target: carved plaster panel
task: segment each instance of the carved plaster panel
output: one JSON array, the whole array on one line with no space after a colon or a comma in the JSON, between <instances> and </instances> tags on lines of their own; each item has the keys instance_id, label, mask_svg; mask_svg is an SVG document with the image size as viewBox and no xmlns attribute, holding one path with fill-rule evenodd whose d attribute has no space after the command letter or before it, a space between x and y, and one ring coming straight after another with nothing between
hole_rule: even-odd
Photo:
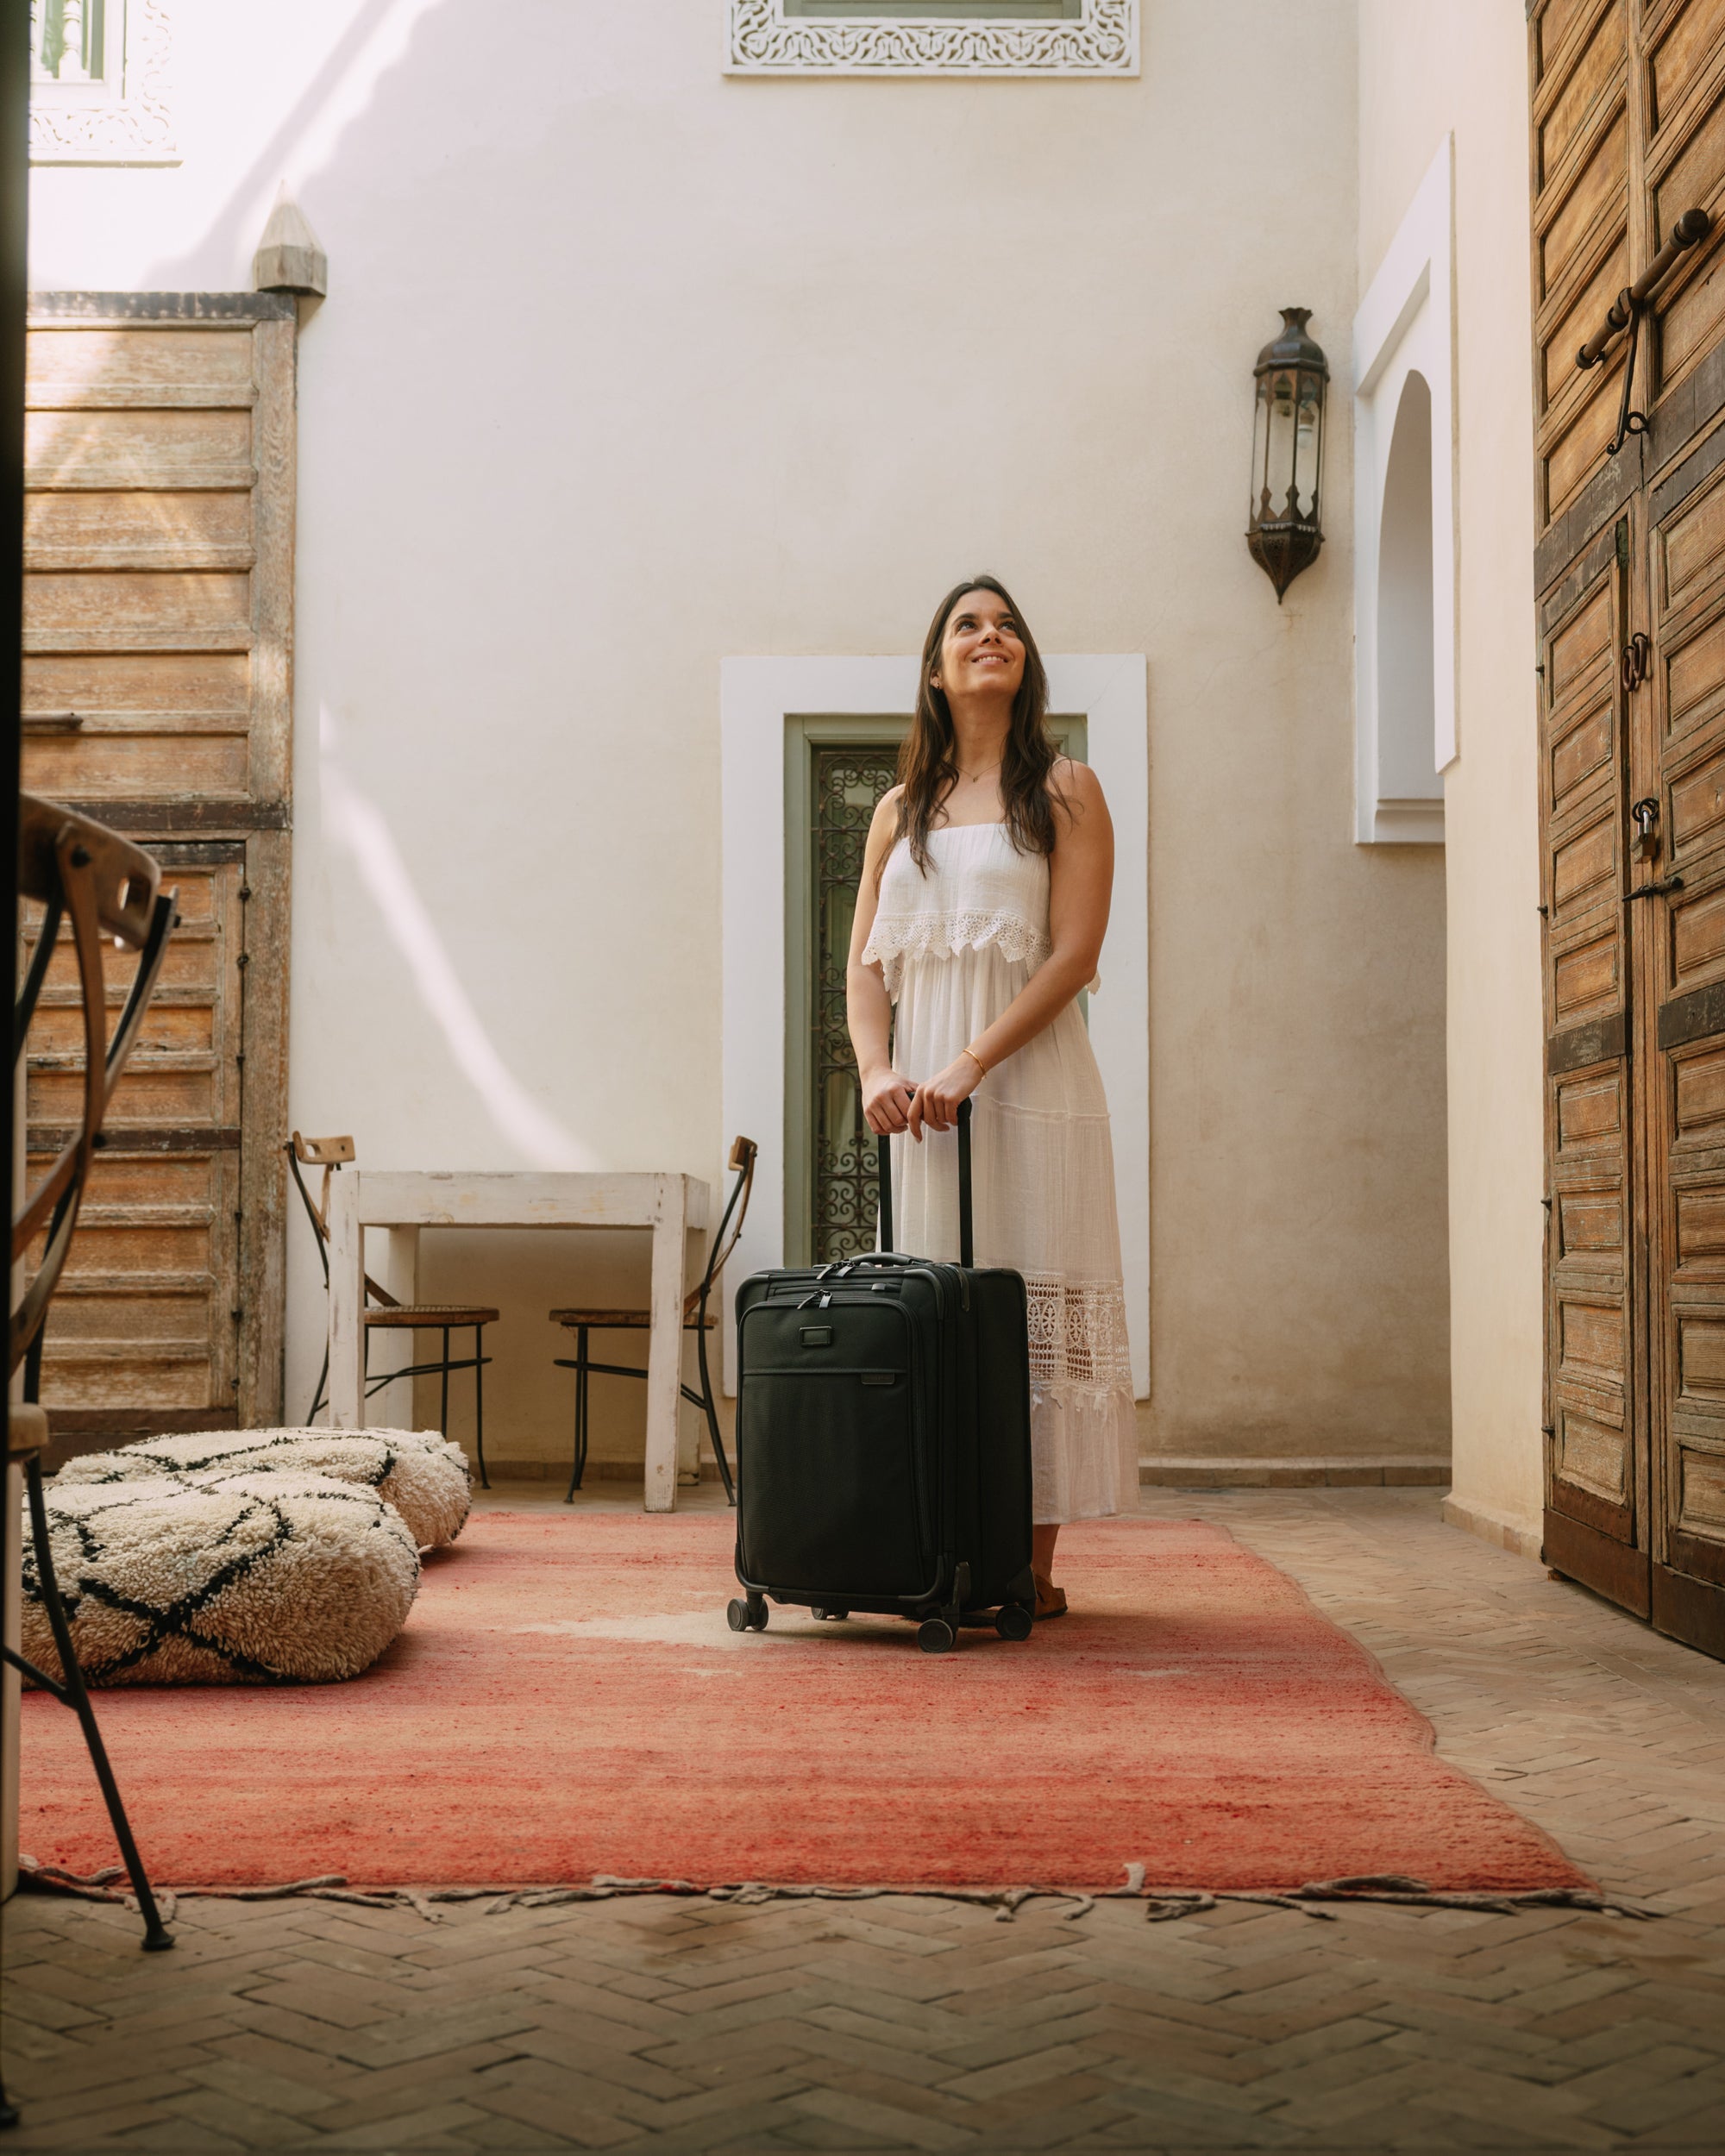
<instances>
[{"instance_id":1,"label":"carved plaster panel","mask_svg":"<svg viewBox=\"0 0 1725 2156\"><path fill-rule=\"evenodd\" d=\"M113 72L105 78L65 84L37 72L31 85L29 156L32 163L171 165L180 161L172 116L169 75L172 0L108 0L108 49L114 57Z\"/></svg>"},{"instance_id":2,"label":"carved plaster panel","mask_svg":"<svg viewBox=\"0 0 1725 2156\"><path fill-rule=\"evenodd\" d=\"M969 76L1103 75L1135 76L1138 73L1138 0L1082 0L1082 12L1064 19L1026 20L1004 14L990 18L984 3L963 17L919 17L909 5L901 15L816 16L787 10L784 0L727 0L726 72L737 74L954 75Z\"/></svg>"}]
</instances>

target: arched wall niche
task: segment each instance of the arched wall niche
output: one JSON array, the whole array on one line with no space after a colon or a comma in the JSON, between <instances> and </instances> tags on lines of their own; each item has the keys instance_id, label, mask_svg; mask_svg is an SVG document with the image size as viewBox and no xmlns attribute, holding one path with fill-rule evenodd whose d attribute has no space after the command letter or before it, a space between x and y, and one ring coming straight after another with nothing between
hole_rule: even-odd
<instances>
[{"instance_id":1,"label":"arched wall niche","mask_svg":"<svg viewBox=\"0 0 1725 2156\"><path fill-rule=\"evenodd\" d=\"M1437 774L1434 757L1432 480L1432 398L1429 386L1421 373L1410 368L1403 380L1387 457L1379 530L1377 610L1377 788L1380 800L1424 800Z\"/></svg>"},{"instance_id":2,"label":"arched wall niche","mask_svg":"<svg viewBox=\"0 0 1725 2156\"><path fill-rule=\"evenodd\" d=\"M1456 652L1452 268L1452 152L1447 138L1425 177L1354 320L1356 736L1355 838L1360 843L1441 843L1444 837L1444 772L1458 755Z\"/></svg>"}]
</instances>

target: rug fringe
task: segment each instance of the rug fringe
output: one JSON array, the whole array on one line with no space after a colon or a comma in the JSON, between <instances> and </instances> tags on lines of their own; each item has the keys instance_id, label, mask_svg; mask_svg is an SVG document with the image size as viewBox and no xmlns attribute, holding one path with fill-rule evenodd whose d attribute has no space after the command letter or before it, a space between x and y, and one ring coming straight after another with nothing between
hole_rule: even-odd
<instances>
[{"instance_id":1,"label":"rug fringe","mask_svg":"<svg viewBox=\"0 0 1725 2156\"><path fill-rule=\"evenodd\" d=\"M860 1901L894 1896L938 1899L994 1909L997 1921L1010 1922L1028 1901L1063 1901L1062 1921L1082 1920L1101 1899L1139 1900L1149 1922L1161 1922L1201 1914L1227 1902L1288 1909L1320 1921L1335 1921L1337 1904L1441 1908L1505 1915L1549 1906L1648 1921L1667 1914L1646 1903L1582 1887L1446 1892L1402 1875L1375 1875L1314 1882L1283 1890L1215 1890L1147 1886L1145 1865L1124 1865L1125 1883L1113 1889L1079 1890L1045 1886L831 1885L747 1881L703 1887L687 1880L594 1875L589 1885L355 1889L343 1875L324 1874L262 1887L191 1886L155 1890L165 1921L172 1922L179 1901L196 1898L249 1902L302 1898L411 1911L428 1922L442 1921L442 1904L489 1902L484 1915L649 1895L674 1895L749 1907L788 1900ZM19 1888L135 1908L135 1897L116 1884L127 1876L117 1865L83 1876L20 1853Z\"/></svg>"}]
</instances>

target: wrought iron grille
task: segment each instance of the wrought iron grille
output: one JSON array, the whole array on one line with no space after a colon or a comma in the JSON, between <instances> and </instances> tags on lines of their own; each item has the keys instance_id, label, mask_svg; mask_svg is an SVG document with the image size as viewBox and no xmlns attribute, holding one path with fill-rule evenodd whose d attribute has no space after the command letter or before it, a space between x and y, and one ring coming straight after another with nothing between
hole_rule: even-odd
<instances>
[{"instance_id":1,"label":"wrought iron grille","mask_svg":"<svg viewBox=\"0 0 1725 2156\"><path fill-rule=\"evenodd\" d=\"M886 743L815 749L812 762L812 847L815 912L812 981L814 1169L811 1245L816 1263L841 1260L873 1248L877 1219L874 1142L862 1115L858 1075L847 1029L846 964L867 835L875 807L895 779L896 744Z\"/></svg>"}]
</instances>

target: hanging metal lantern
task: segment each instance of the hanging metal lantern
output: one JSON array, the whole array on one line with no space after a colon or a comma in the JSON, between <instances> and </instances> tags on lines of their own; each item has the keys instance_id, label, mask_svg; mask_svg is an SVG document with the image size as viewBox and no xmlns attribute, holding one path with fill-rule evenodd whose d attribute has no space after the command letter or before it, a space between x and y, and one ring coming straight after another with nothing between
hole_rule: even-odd
<instances>
[{"instance_id":1,"label":"hanging metal lantern","mask_svg":"<svg viewBox=\"0 0 1725 2156\"><path fill-rule=\"evenodd\" d=\"M1250 553L1274 584L1279 605L1289 582L1315 560L1321 545L1320 489L1324 409L1329 372L1325 354L1306 331L1310 309L1283 308L1283 330L1260 351L1255 369L1257 388L1251 485L1247 537Z\"/></svg>"}]
</instances>

